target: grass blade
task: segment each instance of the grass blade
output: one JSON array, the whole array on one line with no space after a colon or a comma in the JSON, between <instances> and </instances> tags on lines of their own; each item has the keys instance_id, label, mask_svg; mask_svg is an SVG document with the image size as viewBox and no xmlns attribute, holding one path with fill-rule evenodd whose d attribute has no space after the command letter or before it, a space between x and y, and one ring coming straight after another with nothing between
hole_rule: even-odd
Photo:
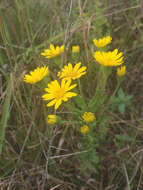
<instances>
[{"instance_id":1,"label":"grass blade","mask_svg":"<svg viewBox=\"0 0 143 190\"><path fill-rule=\"evenodd\" d=\"M0 125L0 155L2 152L2 148L5 135L6 124L7 124L9 113L10 102L11 98L12 90L12 75L11 75L8 82L7 93L7 94L3 108L2 117Z\"/></svg>"}]
</instances>

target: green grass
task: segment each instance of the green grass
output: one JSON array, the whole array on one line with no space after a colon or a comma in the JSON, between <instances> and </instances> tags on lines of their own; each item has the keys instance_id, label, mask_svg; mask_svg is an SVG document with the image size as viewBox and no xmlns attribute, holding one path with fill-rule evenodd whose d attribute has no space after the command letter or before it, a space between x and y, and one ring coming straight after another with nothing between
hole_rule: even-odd
<instances>
[{"instance_id":1,"label":"green grass","mask_svg":"<svg viewBox=\"0 0 143 190\"><path fill-rule=\"evenodd\" d=\"M52 188L59 189L96 189L100 190L143 189L142 164L142 146L143 140L142 117L143 113L142 96L143 92L142 87L143 81L142 64L143 18L141 1L104 1L72 1L72 10L69 19L70 1L60 1L56 0L52 1L45 1L31 0L27 1L17 0L7 0L0 3L0 94L0 161L1 165L0 172L0 178L1 180L0 189L21 189L25 190L30 189L48 189ZM86 77L80 80L80 96L61 107L56 113L62 119L62 123L54 128L46 125L45 118L48 114L55 114L53 108L47 108L41 97L45 91L23 82L24 74L37 67L47 64L49 64L51 80L54 80L59 69L55 64L55 59L47 60L39 54L52 43L56 45L62 45L64 42L69 48L73 45L79 44L81 48L80 60L90 68L93 72L91 77L89 72ZM123 101L126 105L126 109L121 114L118 108L119 94L116 88L116 70L114 69L107 81L107 86L103 87L99 67L94 65L93 55L94 49L92 40L96 37L102 37L108 34L112 35L113 41L110 49L120 48L118 49L124 52L125 61L127 68L127 73L121 85L125 96ZM91 139L83 136L80 132L79 127L82 123L81 117L86 108L95 113L96 118L95 127L91 134ZM67 57L67 63L73 59L69 50ZM79 2L81 3L82 14L80 18L79 9ZM112 93L116 99L116 103L110 99ZM126 98L132 95L132 98L127 105ZM102 97L101 89L107 91ZM69 24L68 32L65 30ZM93 96L96 89L96 97ZM93 87L89 89L89 84ZM50 176L46 179L46 174Z\"/></svg>"},{"instance_id":2,"label":"green grass","mask_svg":"<svg viewBox=\"0 0 143 190\"><path fill-rule=\"evenodd\" d=\"M11 75L8 82L7 89L7 95L5 99L5 104L4 102L3 108L2 117L0 125L0 154L2 154L2 149L3 143L5 136L5 131L9 115L10 109L10 103L12 91L12 75Z\"/></svg>"}]
</instances>

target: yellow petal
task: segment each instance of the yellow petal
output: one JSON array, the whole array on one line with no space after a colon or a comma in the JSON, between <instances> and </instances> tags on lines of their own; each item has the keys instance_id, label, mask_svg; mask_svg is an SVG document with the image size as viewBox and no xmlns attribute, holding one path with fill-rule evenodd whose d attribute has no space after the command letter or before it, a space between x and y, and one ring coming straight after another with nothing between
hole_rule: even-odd
<instances>
[{"instance_id":1,"label":"yellow petal","mask_svg":"<svg viewBox=\"0 0 143 190\"><path fill-rule=\"evenodd\" d=\"M56 102L56 99L53 100L47 104L47 107L53 106Z\"/></svg>"},{"instance_id":2,"label":"yellow petal","mask_svg":"<svg viewBox=\"0 0 143 190\"><path fill-rule=\"evenodd\" d=\"M55 109L59 109L57 108L61 105L62 101L61 99L57 101L55 105Z\"/></svg>"},{"instance_id":3,"label":"yellow petal","mask_svg":"<svg viewBox=\"0 0 143 190\"><path fill-rule=\"evenodd\" d=\"M81 62L80 62L76 64L74 68L74 71L77 71L79 68L81 64Z\"/></svg>"},{"instance_id":4,"label":"yellow petal","mask_svg":"<svg viewBox=\"0 0 143 190\"><path fill-rule=\"evenodd\" d=\"M53 94L45 94L41 97L45 100L50 100L54 98Z\"/></svg>"}]
</instances>

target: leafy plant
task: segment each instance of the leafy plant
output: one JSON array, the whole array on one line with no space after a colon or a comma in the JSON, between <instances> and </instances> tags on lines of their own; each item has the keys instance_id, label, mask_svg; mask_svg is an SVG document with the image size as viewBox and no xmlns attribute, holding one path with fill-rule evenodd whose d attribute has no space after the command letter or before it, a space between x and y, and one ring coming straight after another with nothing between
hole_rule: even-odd
<instances>
[{"instance_id":1,"label":"leafy plant","mask_svg":"<svg viewBox=\"0 0 143 190\"><path fill-rule=\"evenodd\" d=\"M118 91L118 96L117 97L113 97L111 105L112 103L113 105L112 106L118 110L121 114L124 114L126 109L130 104L131 103L132 95L125 95L125 94L122 88L121 87Z\"/></svg>"}]
</instances>

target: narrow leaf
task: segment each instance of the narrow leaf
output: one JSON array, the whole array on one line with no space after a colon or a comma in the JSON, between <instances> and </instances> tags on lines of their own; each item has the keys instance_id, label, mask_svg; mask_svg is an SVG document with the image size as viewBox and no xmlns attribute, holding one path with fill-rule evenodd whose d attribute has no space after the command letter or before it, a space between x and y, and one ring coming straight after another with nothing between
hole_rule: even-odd
<instances>
[{"instance_id":1,"label":"narrow leaf","mask_svg":"<svg viewBox=\"0 0 143 190\"><path fill-rule=\"evenodd\" d=\"M2 118L0 124L0 155L2 152L2 148L5 135L5 131L8 119L9 113L10 102L11 98L12 90L12 75L11 75L8 82L7 93L7 94L4 105L3 104Z\"/></svg>"}]
</instances>

